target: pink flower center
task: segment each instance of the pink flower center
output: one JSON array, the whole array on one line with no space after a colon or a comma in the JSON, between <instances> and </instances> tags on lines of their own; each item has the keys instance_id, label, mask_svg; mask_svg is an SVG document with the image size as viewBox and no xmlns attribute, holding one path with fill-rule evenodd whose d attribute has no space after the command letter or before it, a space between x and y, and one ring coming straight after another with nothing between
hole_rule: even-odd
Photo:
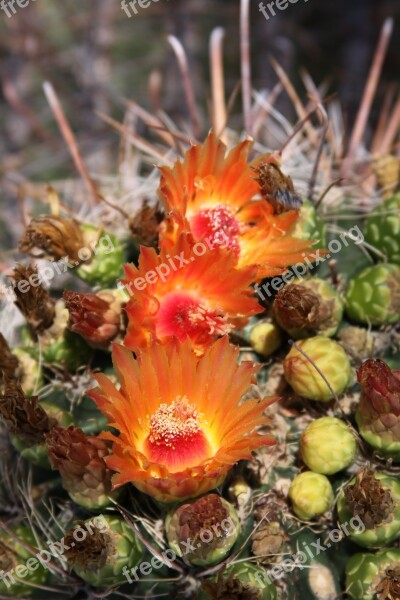
<instances>
[{"instance_id":1,"label":"pink flower center","mask_svg":"<svg viewBox=\"0 0 400 600\"><path fill-rule=\"evenodd\" d=\"M198 300L187 294L177 292L173 292L164 297L157 316L157 336L162 337L173 336L182 341L188 336L193 341L200 344L207 342L210 336L223 335L228 332L230 328L225 319L218 311L205 308Z\"/></svg>"},{"instance_id":2,"label":"pink flower center","mask_svg":"<svg viewBox=\"0 0 400 600\"><path fill-rule=\"evenodd\" d=\"M196 239L208 238L216 246L220 245L232 250L238 255L240 251L239 239L240 231L239 224L231 210L226 205L217 205L215 208L205 209L193 216L190 220L191 229Z\"/></svg>"},{"instance_id":3,"label":"pink flower center","mask_svg":"<svg viewBox=\"0 0 400 600\"><path fill-rule=\"evenodd\" d=\"M145 443L145 451L149 460L166 466L174 472L193 466L200 463L210 456L211 449L199 423L200 416L194 405L190 404L186 397L182 398L179 397L169 405L162 403L150 419L149 434Z\"/></svg>"}]
</instances>

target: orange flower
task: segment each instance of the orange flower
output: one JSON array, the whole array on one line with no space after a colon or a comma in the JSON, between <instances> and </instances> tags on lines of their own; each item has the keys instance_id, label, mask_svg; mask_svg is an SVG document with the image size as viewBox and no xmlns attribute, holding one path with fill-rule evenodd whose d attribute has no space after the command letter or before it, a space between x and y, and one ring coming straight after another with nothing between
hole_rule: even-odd
<instances>
[{"instance_id":1,"label":"orange flower","mask_svg":"<svg viewBox=\"0 0 400 600\"><path fill-rule=\"evenodd\" d=\"M214 236L222 231L229 239L227 245L237 257L238 267L258 265L257 279L280 274L289 266L297 262L303 262L305 255L312 258L315 254L309 249L312 242L297 239L289 235L299 215L298 211L292 210L279 214L274 214L273 204L261 198L254 199L260 192L260 185L256 180L255 166L263 161L269 162L277 160L275 155L259 158L253 163L248 163L248 154L252 144L251 140L244 141L232 149L226 157L226 146L211 132L203 145L194 145L186 152L183 162L177 161L173 168L162 167L159 194L167 210L176 212L185 217L196 240Z\"/></svg>"},{"instance_id":2,"label":"orange flower","mask_svg":"<svg viewBox=\"0 0 400 600\"><path fill-rule=\"evenodd\" d=\"M110 421L110 426L118 430L118 437L108 432L101 435L113 442L112 454L105 459L109 468L117 472L113 479L114 488L130 481L139 489L163 502L171 502L201 495L221 484L228 470L239 460L251 458L251 452L260 447L275 444L272 437L254 432L255 428L270 423L262 413L275 398L247 400L240 404L241 397L248 389L258 368L249 362L237 363L239 350L230 345L226 335L213 344L201 358L195 356L188 342L181 343L172 339L166 344L156 343L139 352L135 361L131 352L122 346L114 344L113 359L115 370L121 384L119 391L104 374L98 374L96 379L100 387L90 391L89 395Z\"/></svg>"},{"instance_id":3,"label":"orange flower","mask_svg":"<svg viewBox=\"0 0 400 600\"><path fill-rule=\"evenodd\" d=\"M126 309L129 321L124 344L131 349L142 348L154 341L175 337L182 341L189 337L195 350L200 353L215 340L217 336L225 334L249 317L263 310L258 303L250 286L256 276L256 267L237 269L234 255L216 243L208 246L202 242L197 244L191 234L182 230L181 224L172 218L167 221L173 229L177 229L176 241L171 244L169 238L165 237L160 239L160 254L151 248L141 247L139 266L129 265L125 267L125 286L131 297Z\"/></svg>"}]
</instances>

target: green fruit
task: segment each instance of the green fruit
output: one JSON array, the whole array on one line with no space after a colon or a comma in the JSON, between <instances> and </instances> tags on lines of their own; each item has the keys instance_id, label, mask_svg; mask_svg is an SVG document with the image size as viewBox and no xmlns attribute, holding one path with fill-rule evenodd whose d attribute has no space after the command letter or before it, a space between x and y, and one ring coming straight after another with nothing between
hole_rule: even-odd
<instances>
[{"instance_id":1,"label":"green fruit","mask_svg":"<svg viewBox=\"0 0 400 600\"><path fill-rule=\"evenodd\" d=\"M400 536L400 480L378 472L369 472L365 475L361 473L339 492L337 503L339 521L341 525L351 522L351 518L357 518L363 525L350 533L349 537L352 541L363 547L370 548L379 548L389 544ZM355 500L349 501L345 492L350 488L356 490L361 481L363 476L365 480L365 485L359 487L359 491L354 493Z\"/></svg>"},{"instance_id":2,"label":"green fruit","mask_svg":"<svg viewBox=\"0 0 400 600\"><path fill-rule=\"evenodd\" d=\"M380 325L388 323L395 323L400 320L400 267L393 264L379 264L365 269L350 281L346 295L346 312L350 318L362 323L376 325Z\"/></svg>"},{"instance_id":3,"label":"green fruit","mask_svg":"<svg viewBox=\"0 0 400 600\"><path fill-rule=\"evenodd\" d=\"M375 209L365 223L364 235L366 242L375 247L384 254L388 262L400 265L400 192L391 198L385 201L382 205Z\"/></svg>"},{"instance_id":4,"label":"green fruit","mask_svg":"<svg viewBox=\"0 0 400 600\"><path fill-rule=\"evenodd\" d=\"M324 417L315 420L306 428L301 437L300 442L300 454L303 461L311 470L317 473L328 475L334 474L350 466L355 460L357 453L357 446L356 439L351 429L343 420L332 417Z\"/></svg>"},{"instance_id":5,"label":"green fruit","mask_svg":"<svg viewBox=\"0 0 400 600\"><path fill-rule=\"evenodd\" d=\"M382 584L385 580L388 582L396 576L397 582L393 581L393 589L397 584L397 594L399 589L399 581L398 576L400 569L400 549L388 549L374 554L368 553L359 553L352 556L346 566L346 591L352 600L376 600L377 594L381 589ZM380 596L380 598L390 598L394 599L400 597L394 593L389 596Z\"/></svg>"},{"instance_id":6,"label":"green fruit","mask_svg":"<svg viewBox=\"0 0 400 600\"><path fill-rule=\"evenodd\" d=\"M59 365L72 372L76 371L80 367L86 365L88 362L91 351L88 345L80 336L66 330L63 335L58 339L52 342L43 349L43 357L44 361L53 365Z\"/></svg>"},{"instance_id":7,"label":"green fruit","mask_svg":"<svg viewBox=\"0 0 400 600\"><path fill-rule=\"evenodd\" d=\"M103 232L98 239L98 228L86 224L81 226L87 246L88 256L87 262L84 262L76 269L75 273L80 279L93 286L98 286L104 288L113 287L122 275L123 267L125 260L125 254L123 246L120 240L114 235L108 232Z\"/></svg>"},{"instance_id":8,"label":"green fruit","mask_svg":"<svg viewBox=\"0 0 400 600\"><path fill-rule=\"evenodd\" d=\"M300 519L309 520L328 511L333 506L334 500L334 495L332 487L328 479L323 475L307 471L295 477L292 482L289 493L289 497L292 502L294 512Z\"/></svg>"},{"instance_id":9,"label":"green fruit","mask_svg":"<svg viewBox=\"0 0 400 600\"><path fill-rule=\"evenodd\" d=\"M37 543L34 535L31 530L27 527L21 525L13 529L13 533L22 541L20 542L16 541L3 530L0 534L0 594L13 598L25 596L29 595L37 591L37 586L43 585L46 581L48 576L48 572L40 561L35 557L35 553L30 552L26 549L25 544L31 546L36 549Z\"/></svg>"},{"instance_id":10,"label":"green fruit","mask_svg":"<svg viewBox=\"0 0 400 600\"><path fill-rule=\"evenodd\" d=\"M83 531L87 530L88 534L84 537L81 531L78 537L74 532L76 528L66 533L66 543L71 540L74 546L70 543L70 548L67 554L67 560L77 575L85 581L95 587L108 587L121 585L129 581L126 574L138 567L143 557L143 547L133 531L121 517L102 514L79 525ZM84 538L80 543L77 538ZM90 534L90 528L94 533ZM92 525L97 523L97 527Z\"/></svg>"},{"instance_id":11,"label":"green fruit","mask_svg":"<svg viewBox=\"0 0 400 600\"><path fill-rule=\"evenodd\" d=\"M299 239L306 240L318 240L318 243L313 246L313 248L320 249L325 248L327 243L326 230L326 225L319 216L312 202L307 199L303 199L303 204L300 210L299 217L291 233L291 235Z\"/></svg>"},{"instance_id":12,"label":"green fruit","mask_svg":"<svg viewBox=\"0 0 400 600\"><path fill-rule=\"evenodd\" d=\"M281 331L275 324L267 322L255 324L250 333L250 344L255 351L265 357L269 357L278 350L282 343L283 339Z\"/></svg>"},{"instance_id":13,"label":"green fruit","mask_svg":"<svg viewBox=\"0 0 400 600\"><path fill-rule=\"evenodd\" d=\"M334 397L327 384L310 361L302 354L301 350L308 356L323 374L336 394L340 395L345 390L351 379L352 372L349 360L343 348L336 342L327 337L318 336L297 342L298 350L294 345L284 361L284 373L287 381L298 395L315 401L328 402Z\"/></svg>"}]
</instances>

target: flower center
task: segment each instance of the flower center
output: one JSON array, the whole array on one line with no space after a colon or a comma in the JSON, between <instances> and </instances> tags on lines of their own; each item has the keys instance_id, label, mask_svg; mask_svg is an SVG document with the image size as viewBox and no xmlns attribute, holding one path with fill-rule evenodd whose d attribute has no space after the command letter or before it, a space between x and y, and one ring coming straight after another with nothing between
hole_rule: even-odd
<instances>
[{"instance_id":1,"label":"flower center","mask_svg":"<svg viewBox=\"0 0 400 600\"><path fill-rule=\"evenodd\" d=\"M157 333L158 337L162 337L173 336L182 341L188 336L192 341L199 344L206 343L210 336L223 335L229 331L229 327L224 316L217 311L206 308L196 299L187 294L174 292L164 297L157 316Z\"/></svg>"},{"instance_id":2,"label":"flower center","mask_svg":"<svg viewBox=\"0 0 400 600\"><path fill-rule=\"evenodd\" d=\"M186 397L179 397L169 405L161 404L151 418L149 425L149 433L145 443L146 456L153 462L163 464L174 472L193 466L203 461L211 455L211 449L199 422L200 417L194 405L189 403Z\"/></svg>"},{"instance_id":3,"label":"flower center","mask_svg":"<svg viewBox=\"0 0 400 600\"><path fill-rule=\"evenodd\" d=\"M216 246L220 245L234 251L238 255L240 251L240 247L238 239L240 232L239 224L231 210L224 205L219 205L214 208L202 210L191 218L190 223L193 234L196 239L201 239L205 237L209 239Z\"/></svg>"}]
</instances>

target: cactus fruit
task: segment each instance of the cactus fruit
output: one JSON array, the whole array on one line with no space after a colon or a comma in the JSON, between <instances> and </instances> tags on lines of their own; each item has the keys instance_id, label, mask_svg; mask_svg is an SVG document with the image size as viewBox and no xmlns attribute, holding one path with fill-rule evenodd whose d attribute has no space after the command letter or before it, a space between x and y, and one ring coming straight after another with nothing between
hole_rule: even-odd
<instances>
[{"instance_id":1,"label":"cactus fruit","mask_svg":"<svg viewBox=\"0 0 400 600\"><path fill-rule=\"evenodd\" d=\"M328 479L323 475L307 471L300 474L293 479L290 489L289 495L294 511L299 518L305 520L310 520L330 510L333 505L334 499L334 495L332 487Z\"/></svg>"},{"instance_id":2,"label":"cactus fruit","mask_svg":"<svg viewBox=\"0 0 400 600\"><path fill-rule=\"evenodd\" d=\"M340 395L346 388L350 381L352 373L349 360L343 348L336 342L327 337L317 336L299 342L292 347L284 362L284 373L287 381L298 395L315 401L328 402L335 396L321 375L312 363L314 363L328 381L334 393Z\"/></svg>"},{"instance_id":3,"label":"cactus fruit","mask_svg":"<svg viewBox=\"0 0 400 600\"><path fill-rule=\"evenodd\" d=\"M364 232L365 240L371 245L376 248L385 255L386 260L391 263L400 265L400 192L388 199L375 209L365 222Z\"/></svg>"},{"instance_id":4,"label":"cactus fruit","mask_svg":"<svg viewBox=\"0 0 400 600\"><path fill-rule=\"evenodd\" d=\"M309 425L303 433L300 439L300 456L309 469L317 473L328 475L334 474L350 466L355 460L357 453L357 445L355 436L350 428L343 420L332 417L324 417L315 420Z\"/></svg>"}]
</instances>

